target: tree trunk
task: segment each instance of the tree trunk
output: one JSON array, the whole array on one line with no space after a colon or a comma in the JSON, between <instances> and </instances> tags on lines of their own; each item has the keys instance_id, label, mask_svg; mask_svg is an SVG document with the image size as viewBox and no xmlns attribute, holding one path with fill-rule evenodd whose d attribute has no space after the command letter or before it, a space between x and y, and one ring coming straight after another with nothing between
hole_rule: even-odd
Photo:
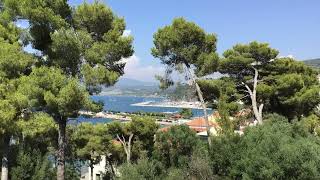
<instances>
[{"instance_id":1,"label":"tree trunk","mask_svg":"<svg viewBox=\"0 0 320 180\"><path fill-rule=\"evenodd\" d=\"M119 136L118 134L117 137L117 138L121 143L123 147L126 154L127 163L130 164L131 162L131 144L133 136L133 134L130 134L128 142L127 143L123 135L122 136L122 140Z\"/></svg>"},{"instance_id":2,"label":"tree trunk","mask_svg":"<svg viewBox=\"0 0 320 180\"><path fill-rule=\"evenodd\" d=\"M58 145L57 162L57 180L64 180L65 178L65 157L66 139L66 120L60 120L58 126L59 126L58 133Z\"/></svg>"},{"instance_id":3,"label":"tree trunk","mask_svg":"<svg viewBox=\"0 0 320 180\"><path fill-rule=\"evenodd\" d=\"M208 138L208 142L209 146L211 145L210 134L210 130L209 121L208 117L206 104L203 98L201 89L200 88L197 82L194 79L195 87L196 85L196 90L202 106L204 113L204 117L206 125L206 127Z\"/></svg>"},{"instance_id":4,"label":"tree trunk","mask_svg":"<svg viewBox=\"0 0 320 180\"><path fill-rule=\"evenodd\" d=\"M1 176L1 180L8 180L9 171L8 168L8 158L9 152L10 140L10 136L5 135L4 140L3 154L2 159Z\"/></svg>"},{"instance_id":5,"label":"tree trunk","mask_svg":"<svg viewBox=\"0 0 320 180\"><path fill-rule=\"evenodd\" d=\"M105 167L108 168L106 167L110 166L111 174L110 180L114 179L115 175L116 175L115 172L113 165L112 158L112 154L110 153L109 152L106 156L106 163Z\"/></svg>"},{"instance_id":6,"label":"tree trunk","mask_svg":"<svg viewBox=\"0 0 320 180\"><path fill-rule=\"evenodd\" d=\"M92 163L90 163L90 180L93 180L93 168L94 168Z\"/></svg>"},{"instance_id":7,"label":"tree trunk","mask_svg":"<svg viewBox=\"0 0 320 180\"><path fill-rule=\"evenodd\" d=\"M202 92L194 76L191 72L189 67L187 65L186 67L187 71L190 77L190 78L195 86L196 88L197 94L200 101L201 105L203 109L206 129L208 138L208 142L209 146L211 146L210 131L209 120L208 118L207 107L203 97Z\"/></svg>"},{"instance_id":8,"label":"tree trunk","mask_svg":"<svg viewBox=\"0 0 320 180\"><path fill-rule=\"evenodd\" d=\"M256 91L258 80L258 71L255 67L254 69L255 73L253 81L253 90L250 89L248 85L245 85L246 88L250 96L253 110L254 114L255 117L258 122L258 124L262 124L263 123L262 114L263 107L264 105L262 104L258 107L256 96Z\"/></svg>"}]
</instances>

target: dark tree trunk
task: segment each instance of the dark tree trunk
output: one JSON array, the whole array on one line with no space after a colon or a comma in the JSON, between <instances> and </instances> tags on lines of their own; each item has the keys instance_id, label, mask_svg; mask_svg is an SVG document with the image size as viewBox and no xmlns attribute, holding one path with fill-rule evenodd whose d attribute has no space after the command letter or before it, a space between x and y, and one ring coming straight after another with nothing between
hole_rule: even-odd
<instances>
[{"instance_id":1,"label":"dark tree trunk","mask_svg":"<svg viewBox=\"0 0 320 180\"><path fill-rule=\"evenodd\" d=\"M65 157L66 139L66 120L60 120L58 126L59 126L58 133L58 144L57 161L57 180L64 180L65 178Z\"/></svg>"},{"instance_id":2,"label":"dark tree trunk","mask_svg":"<svg viewBox=\"0 0 320 180\"><path fill-rule=\"evenodd\" d=\"M5 135L4 139L3 150L2 162L1 173L1 180L8 180L8 173L9 175L8 164L9 149L10 143L10 136Z\"/></svg>"},{"instance_id":3,"label":"dark tree trunk","mask_svg":"<svg viewBox=\"0 0 320 180\"><path fill-rule=\"evenodd\" d=\"M110 153L106 155L106 165L105 163L106 170L107 172L107 167L110 166L111 174L109 178L110 178L110 180L114 179L115 177L115 171L113 166L112 155L111 153Z\"/></svg>"},{"instance_id":4,"label":"dark tree trunk","mask_svg":"<svg viewBox=\"0 0 320 180\"><path fill-rule=\"evenodd\" d=\"M93 180L93 169L94 167L92 163L90 161L90 180Z\"/></svg>"}]
</instances>

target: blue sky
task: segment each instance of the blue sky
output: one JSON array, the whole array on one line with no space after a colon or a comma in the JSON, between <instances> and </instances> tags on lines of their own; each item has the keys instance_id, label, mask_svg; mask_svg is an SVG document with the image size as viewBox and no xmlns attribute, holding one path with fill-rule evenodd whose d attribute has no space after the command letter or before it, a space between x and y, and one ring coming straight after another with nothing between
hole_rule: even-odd
<instances>
[{"instance_id":1,"label":"blue sky","mask_svg":"<svg viewBox=\"0 0 320 180\"><path fill-rule=\"evenodd\" d=\"M255 40L263 42L268 42L274 48L278 49L281 55L292 55L296 58L301 60L320 57L320 0L219 0L156 0L105 0L101 2L105 2L117 15L125 18L128 30L134 38L135 55L129 59L126 77L148 81L152 81L154 74L162 71L163 67L159 64L158 60L153 58L150 53L150 49L153 45L153 35L159 28L171 23L173 18L178 17L184 17L188 20L196 23L208 32L216 33L218 37L218 42L217 47L220 54L237 43L247 43ZM80 4L83 0L70 0L69 2L74 6ZM93 1L87 0L88 3Z\"/></svg>"}]
</instances>

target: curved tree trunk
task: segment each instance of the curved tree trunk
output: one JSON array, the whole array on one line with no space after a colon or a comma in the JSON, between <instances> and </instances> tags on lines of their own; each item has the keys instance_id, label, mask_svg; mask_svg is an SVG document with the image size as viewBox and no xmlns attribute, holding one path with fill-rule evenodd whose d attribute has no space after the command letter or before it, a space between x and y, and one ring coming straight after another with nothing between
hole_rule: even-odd
<instances>
[{"instance_id":1,"label":"curved tree trunk","mask_svg":"<svg viewBox=\"0 0 320 180\"><path fill-rule=\"evenodd\" d=\"M258 122L258 124L262 124L263 122L262 113L263 107L264 105L262 104L258 107L256 96L256 91L258 80L258 71L255 67L254 69L255 73L253 81L253 89L251 90L248 85L245 84L246 89L250 96L251 101L254 114L255 117Z\"/></svg>"},{"instance_id":2,"label":"curved tree trunk","mask_svg":"<svg viewBox=\"0 0 320 180\"><path fill-rule=\"evenodd\" d=\"M196 81L195 76L191 72L189 67L187 66L186 65L186 69L189 75L189 76L196 88L196 91L202 107L203 109L206 129L208 138L208 142L209 146L211 146L210 131L209 120L207 111L207 107L203 97L202 92L197 82Z\"/></svg>"},{"instance_id":3,"label":"curved tree trunk","mask_svg":"<svg viewBox=\"0 0 320 180\"><path fill-rule=\"evenodd\" d=\"M8 180L9 173L8 166L8 160L9 150L10 142L10 138L9 136L5 136L4 139L4 144L2 160L1 173L1 180Z\"/></svg>"},{"instance_id":4,"label":"curved tree trunk","mask_svg":"<svg viewBox=\"0 0 320 180\"><path fill-rule=\"evenodd\" d=\"M122 138L121 139L117 133L117 138L121 143L123 147L126 154L127 163L130 164L131 162L131 147L132 139L134 135L132 134L130 134L128 141L128 143L125 139L123 135L122 134Z\"/></svg>"},{"instance_id":5,"label":"curved tree trunk","mask_svg":"<svg viewBox=\"0 0 320 180\"><path fill-rule=\"evenodd\" d=\"M208 137L208 142L209 146L211 146L210 131L209 121L208 117L206 104L203 98L201 89L200 88L197 82L194 79L195 87L196 85L196 90L202 106L204 112L204 116L205 120L207 133Z\"/></svg>"},{"instance_id":6,"label":"curved tree trunk","mask_svg":"<svg viewBox=\"0 0 320 180\"><path fill-rule=\"evenodd\" d=\"M60 120L58 126L59 126L58 133L58 144L57 161L57 180L64 180L65 178L65 156L66 138L66 120Z\"/></svg>"}]
</instances>

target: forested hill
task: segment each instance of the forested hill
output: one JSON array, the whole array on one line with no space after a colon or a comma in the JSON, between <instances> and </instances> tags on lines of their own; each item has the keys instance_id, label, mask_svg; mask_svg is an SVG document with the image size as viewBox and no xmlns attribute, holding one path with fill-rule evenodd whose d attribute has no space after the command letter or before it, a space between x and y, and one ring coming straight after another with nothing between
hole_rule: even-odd
<instances>
[{"instance_id":1,"label":"forested hill","mask_svg":"<svg viewBox=\"0 0 320 180\"><path fill-rule=\"evenodd\" d=\"M316 58L318 59L313 59L302 61L308 65L313 66L319 68L320 68L320 58Z\"/></svg>"}]
</instances>

